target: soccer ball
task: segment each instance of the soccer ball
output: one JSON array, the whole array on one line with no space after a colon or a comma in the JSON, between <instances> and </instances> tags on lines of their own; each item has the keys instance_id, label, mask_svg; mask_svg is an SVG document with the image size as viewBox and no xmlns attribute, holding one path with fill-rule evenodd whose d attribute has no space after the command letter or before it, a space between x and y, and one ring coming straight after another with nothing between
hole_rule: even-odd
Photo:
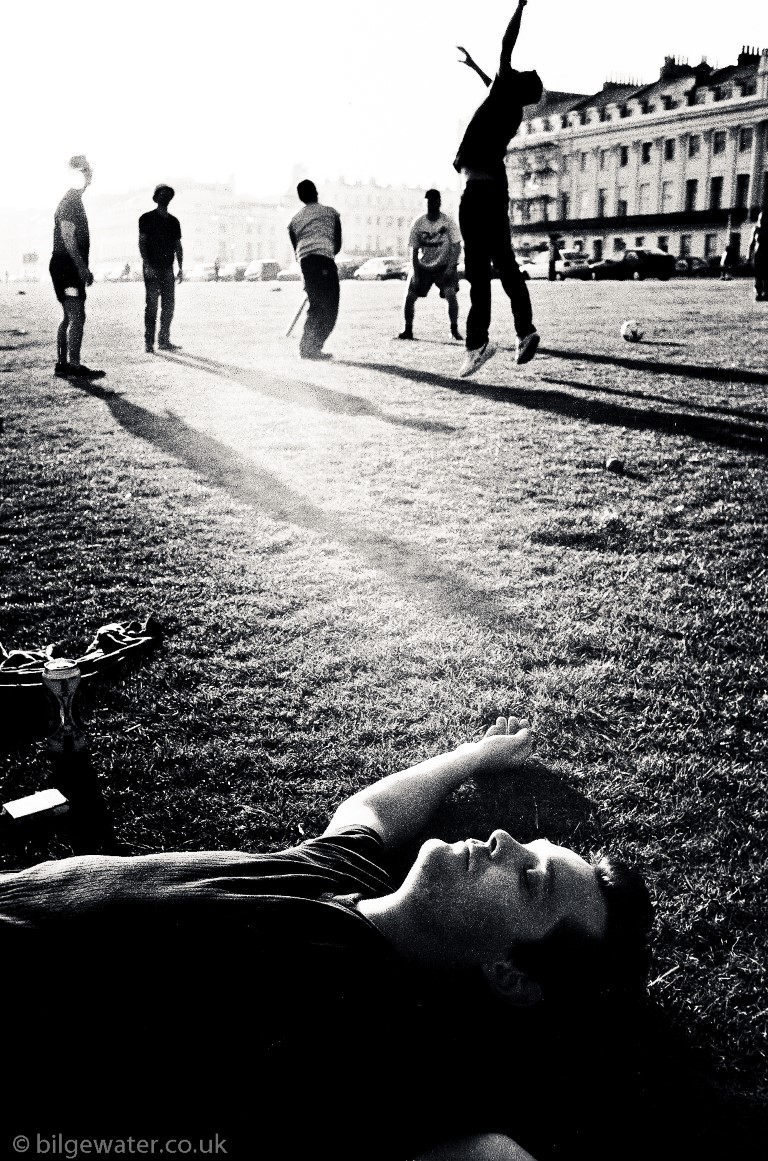
<instances>
[{"instance_id":1,"label":"soccer ball","mask_svg":"<svg viewBox=\"0 0 768 1161\"><path fill-rule=\"evenodd\" d=\"M624 340L628 342L637 342L641 340L644 332L640 328L636 320L625 320L621 327L621 335Z\"/></svg>"}]
</instances>

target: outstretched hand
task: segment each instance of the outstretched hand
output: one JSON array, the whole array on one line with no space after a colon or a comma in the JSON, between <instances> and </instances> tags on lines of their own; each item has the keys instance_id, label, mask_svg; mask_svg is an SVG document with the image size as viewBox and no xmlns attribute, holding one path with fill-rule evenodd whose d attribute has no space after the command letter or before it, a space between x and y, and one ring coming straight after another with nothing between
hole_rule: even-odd
<instances>
[{"instance_id":1,"label":"outstretched hand","mask_svg":"<svg viewBox=\"0 0 768 1161\"><path fill-rule=\"evenodd\" d=\"M494 724L488 729L480 742L467 744L467 752L472 751L477 765L476 773L480 775L502 773L523 763L532 750L532 735L528 720L515 717L506 718L499 716Z\"/></svg>"},{"instance_id":2,"label":"outstretched hand","mask_svg":"<svg viewBox=\"0 0 768 1161\"><path fill-rule=\"evenodd\" d=\"M473 59L467 50L462 46L457 46L458 51L464 52L464 59L458 62L473 68L475 67L475 63Z\"/></svg>"}]
</instances>

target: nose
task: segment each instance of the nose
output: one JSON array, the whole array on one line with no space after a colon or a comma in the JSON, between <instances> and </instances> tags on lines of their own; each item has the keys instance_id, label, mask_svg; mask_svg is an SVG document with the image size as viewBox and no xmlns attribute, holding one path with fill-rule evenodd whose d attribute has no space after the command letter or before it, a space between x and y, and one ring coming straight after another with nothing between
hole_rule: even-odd
<instances>
[{"instance_id":1,"label":"nose","mask_svg":"<svg viewBox=\"0 0 768 1161\"><path fill-rule=\"evenodd\" d=\"M527 847L517 841L506 831L499 829L493 832L488 841L489 849L492 857L503 860L515 866L525 867L534 864L535 858Z\"/></svg>"}]
</instances>

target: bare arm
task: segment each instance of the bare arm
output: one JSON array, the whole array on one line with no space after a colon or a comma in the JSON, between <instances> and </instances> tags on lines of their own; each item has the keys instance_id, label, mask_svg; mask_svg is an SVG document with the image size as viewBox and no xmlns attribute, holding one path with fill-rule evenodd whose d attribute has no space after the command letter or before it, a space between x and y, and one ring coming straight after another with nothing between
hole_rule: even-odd
<instances>
[{"instance_id":1,"label":"bare arm","mask_svg":"<svg viewBox=\"0 0 768 1161\"><path fill-rule=\"evenodd\" d=\"M94 279L81 255L76 240L76 230L75 225L72 221L63 220L60 224L62 238L69 254L75 265L82 282L86 285L90 285Z\"/></svg>"},{"instance_id":2,"label":"bare arm","mask_svg":"<svg viewBox=\"0 0 768 1161\"><path fill-rule=\"evenodd\" d=\"M180 238L176 243L175 248L175 255L178 265L178 280L180 283L183 279L183 250L181 240Z\"/></svg>"},{"instance_id":3,"label":"bare arm","mask_svg":"<svg viewBox=\"0 0 768 1161\"><path fill-rule=\"evenodd\" d=\"M297 244L297 240L295 232L292 225L289 225L288 230L291 243L295 252Z\"/></svg>"},{"instance_id":4,"label":"bare arm","mask_svg":"<svg viewBox=\"0 0 768 1161\"><path fill-rule=\"evenodd\" d=\"M342 803L336 811L325 833L330 834L345 826L362 825L370 827L380 835L386 846L395 846L417 835L447 796L470 778L496 772L502 772L525 761L532 741L526 720L499 718L480 743L464 743L452 751L426 760L402 772L394 773L361 790Z\"/></svg>"},{"instance_id":5,"label":"bare arm","mask_svg":"<svg viewBox=\"0 0 768 1161\"><path fill-rule=\"evenodd\" d=\"M334 225L334 255L337 255L341 251L342 245L342 231L340 217L337 215Z\"/></svg>"},{"instance_id":6,"label":"bare arm","mask_svg":"<svg viewBox=\"0 0 768 1161\"><path fill-rule=\"evenodd\" d=\"M523 9L528 0L518 0L517 6L503 36L500 57L500 71L510 67L511 54L516 44L519 33Z\"/></svg>"},{"instance_id":7,"label":"bare arm","mask_svg":"<svg viewBox=\"0 0 768 1161\"><path fill-rule=\"evenodd\" d=\"M451 248L450 256L448 260L448 266L457 268L461 249L461 243L452 243Z\"/></svg>"},{"instance_id":8,"label":"bare arm","mask_svg":"<svg viewBox=\"0 0 768 1161\"><path fill-rule=\"evenodd\" d=\"M464 53L465 59L459 62L467 66L478 74L483 81L487 88L491 83L491 78L480 68L465 48L461 46L457 46L458 50Z\"/></svg>"},{"instance_id":9,"label":"bare arm","mask_svg":"<svg viewBox=\"0 0 768 1161\"><path fill-rule=\"evenodd\" d=\"M415 1161L534 1161L531 1155L517 1144L513 1139L499 1133L487 1133L447 1142L418 1156Z\"/></svg>"}]
</instances>

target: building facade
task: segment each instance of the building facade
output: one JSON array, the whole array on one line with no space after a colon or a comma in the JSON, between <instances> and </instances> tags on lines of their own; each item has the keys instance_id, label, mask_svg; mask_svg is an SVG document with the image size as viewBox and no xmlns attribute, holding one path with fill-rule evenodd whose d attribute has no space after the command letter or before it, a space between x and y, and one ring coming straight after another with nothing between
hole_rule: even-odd
<instances>
[{"instance_id":1,"label":"building facade","mask_svg":"<svg viewBox=\"0 0 768 1161\"><path fill-rule=\"evenodd\" d=\"M351 255L369 256L407 256L410 227L414 218L426 212L425 188L397 185L379 185L373 181L352 183L340 180L322 183L319 191L321 200L337 209L341 216L344 252ZM442 191L442 211L457 218L457 200L455 190Z\"/></svg>"},{"instance_id":2,"label":"building facade","mask_svg":"<svg viewBox=\"0 0 768 1161\"><path fill-rule=\"evenodd\" d=\"M750 226L768 193L768 50L742 50L735 65L715 70L704 61L693 67L667 56L657 81L647 85L607 82L596 95L545 92L539 104L530 108L507 154L511 217L515 248L524 251L544 248L550 234L559 235L564 246L583 249L593 257L609 257L633 246L659 247L676 255L710 257L720 254L730 240L745 254L749 241Z\"/></svg>"}]
</instances>

